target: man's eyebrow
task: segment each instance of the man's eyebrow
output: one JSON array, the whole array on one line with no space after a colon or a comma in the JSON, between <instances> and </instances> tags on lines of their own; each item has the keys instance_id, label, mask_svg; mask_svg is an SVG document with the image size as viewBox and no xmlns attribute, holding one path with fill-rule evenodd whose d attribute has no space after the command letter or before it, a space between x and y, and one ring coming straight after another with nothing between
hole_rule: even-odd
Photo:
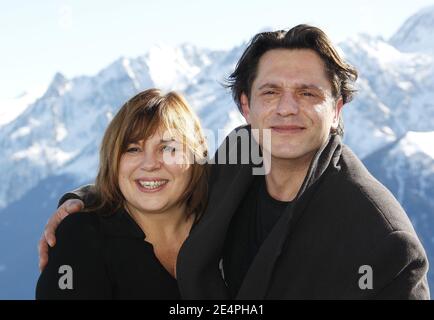
<instances>
[{"instance_id":1,"label":"man's eyebrow","mask_svg":"<svg viewBox=\"0 0 434 320\"><path fill-rule=\"evenodd\" d=\"M172 138L166 139L162 139L161 138L160 143L166 143L176 141L173 137Z\"/></svg>"},{"instance_id":2,"label":"man's eyebrow","mask_svg":"<svg viewBox=\"0 0 434 320\"><path fill-rule=\"evenodd\" d=\"M297 87L301 89L312 89L316 90L323 91L324 89L316 85L312 84L301 84L296 86Z\"/></svg>"},{"instance_id":3,"label":"man's eyebrow","mask_svg":"<svg viewBox=\"0 0 434 320\"><path fill-rule=\"evenodd\" d=\"M274 83L268 83L268 82L264 84L259 87L258 90L261 90L265 88L280 88L282 87Z\"/></svg>"}]
</instances>

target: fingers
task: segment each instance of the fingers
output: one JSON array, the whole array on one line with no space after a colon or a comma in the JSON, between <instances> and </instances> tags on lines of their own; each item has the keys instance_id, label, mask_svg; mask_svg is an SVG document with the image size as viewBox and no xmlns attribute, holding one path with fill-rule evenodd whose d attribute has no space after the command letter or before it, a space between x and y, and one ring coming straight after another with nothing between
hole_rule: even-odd
<instances>
[{"instance_id":1,"label":"fingers","mask_svg":"<svg viewBox=\"0 0 434 320\"><path fill-rule=\"evenodd\" d=\"M75 213L82 210L84 208L84 204L82 200L76 199L69 199L71 200L67 200L64 204L66 205L66 209L69 214L74 213Z\"/></svg>"},{"instance_id":2,"label":"fingers","mask_svg":"<svg viewBox=\"0 0 434 320\"><path fill-rule=\"evenodd\" d=\"M51 217L48 222L45 228L44 232L44 236L50 247L54 246L56 242L55 232L57 228L60 223L67 215L80 211L84 207L84 203L80 200L76 199L71 199L63 203Z\"/></svg>"},{"instance_id":3,"label":"fingers","mask_svg":"<svg viewBox=\"0 0 434 320\"><path fill-rule=\"evenodd\" d=\"M39 268L40 272L42 272L46 266L48 262L48 244L44 236L41 236L41 237L38 244L39 264Z\"/></svg>"}]
</instances>

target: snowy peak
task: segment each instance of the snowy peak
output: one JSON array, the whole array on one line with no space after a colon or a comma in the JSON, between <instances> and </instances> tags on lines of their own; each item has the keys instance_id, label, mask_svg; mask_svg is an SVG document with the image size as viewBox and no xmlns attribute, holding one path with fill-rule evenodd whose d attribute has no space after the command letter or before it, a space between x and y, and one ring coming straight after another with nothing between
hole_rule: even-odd
<instances>
[{"instance_id":1,"label":"snowy peak","mask_svg":"<svg viewBox=\"0 0 434 320\"><path fill-rule=\"evenodd\" d=\"M209 65L212 62L213 58L206 50L201 50L192 45L184 44L179 47L175 47L175 48L163 45L159 45L151 47L147 54L143 58L143 60L149 68L149 74L151 78L156 86L165 90L181 90L185 89L187 83L191 82L205 66Z\"/></svg>"},{"instance_id":2,"label":"snowy peak","mask_svg":"<svg viewBox=\"0 0 434 320\"><path fill-rule=\"evenodd\" d=\"M135 91L139 91L142 88L152 86L152 81L149 77L148 67L142 63L141 64L139 59L132 59L124 57L121 57L103 69L95 76L90 79L93 83L93 85L99 87L103 92L107 89L114 90L115 88L110 87L119 87L119 83L132 87ZM84 85L89 87L89 84Z\"/></svg>"},{"instance_id":3,"label":"snowy peak","mask_svg":"<svg viewBox=\"0 0 434 320\"><path fill-rule=\"evenodd\" d=\"M339 46L343 51L345 56L354 63L359 62L364 62L359 67L361 73L365 72L365 71L373 66L376 72L379 68L386 72L395 69L401 73L409 70L402 70L403 65L411 67L409 71L413 76L415 67L422 63L431 63L430 59L425 55L417 52L411 53L402 52L381 37L375 37L365 34L359 34L352 38L339 44ZM374 65L365 66L365 62L373 63Z\"/></svg>"},{"instance_id":4,"label":"snowy peak","mask_svg":"<svg viewBox=\"0 0 434 320\"><path fill-rule=\"evenodd\" d=\"M365 53L370 57L375 58L375 59L384 63L395 60L399 60L402 55L402 53L394 47L389 44L381 37L375 37L368 35L364 34L360 34L354 38L351 42L356 43L358 47L364 49Z\"/></svg>"},{"instance_id":5,"label":"snowy peak","mask_svg":"<svg viewBox=\"0 0 434 320\"><path fill-rule=\"evenodd\" d=\"M212 63L218 58L224 54L224 52L201 49L193 45L185 43L177 47L173 47L162 44L151 47L145 55L134 58L129 58L121 57L97 74L97 78L99 83L103 86L112 82L127 81L131 83L137 92L150 87L157 87L166 90L184 90L187 84L191 83L197 76L199 72Z\"/></svg>"},{"instance_id":6,"label":"snowy peak","mask_svg":"<svg viewBox=\"0 0 434 320\"><path fill-rule=\"evenodd\" d=\"M57 72L53 78L45 94L44 93L44 98L53 97L57 97L63 95L64 92L67 91L68 87L68 79L62 74L58 72Z\"/></svg>"},{"instance_id":7,"label":"snowy peak","mask_svg":"<svg viewBox=\"0 0 434 320\"><path fill-rule=\"evenodd\" d=\"M434 54L434 39L433 35L434 29L434 5L421 10L409 18L393 36L390 40L390 43L403 52L421 52Z\"/></svg>"}]
</instances>

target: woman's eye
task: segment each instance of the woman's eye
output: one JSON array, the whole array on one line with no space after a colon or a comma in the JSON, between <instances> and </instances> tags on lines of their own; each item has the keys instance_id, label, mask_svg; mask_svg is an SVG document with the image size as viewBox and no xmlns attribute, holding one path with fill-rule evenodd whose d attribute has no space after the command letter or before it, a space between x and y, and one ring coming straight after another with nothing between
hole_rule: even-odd
<instances>
[{"instance_id":1,"label":"woman's eye","mask_svg":"<svg viewBox=\"0 0 434 320\"><path fill-rule=\"evenodd\" d=\"M140 148L136 147L131 147L127 148L126 152L131 153L135 153L140 152Z\"/></svg>"},{"instance_id":2,"label":"woman's eye","mask_svg":"<svg viewBox=\"0 0 434 320\"><path fill-rule=\"evenodd\" d=\"M176 151L176 148L171 146L169 146L165 145L167 146L162 146L162 151L165 152L172 152Z\"/></svg>"}]
</instances>

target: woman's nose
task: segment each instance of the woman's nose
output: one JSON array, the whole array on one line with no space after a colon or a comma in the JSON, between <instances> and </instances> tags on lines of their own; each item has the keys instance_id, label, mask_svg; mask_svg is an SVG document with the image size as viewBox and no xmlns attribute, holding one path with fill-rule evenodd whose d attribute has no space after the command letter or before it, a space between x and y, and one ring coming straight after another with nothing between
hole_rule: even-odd
<instances>
[{"instance_id":1,"label":"woman's nose","mask_svg":"<svg viewBox=\"0 0 434 320\"><path fill-rule=\"evenodd\" d=\"M158 155L152 152L145 152L143 157L141 161L141 166L140 164L141 169L148 171L151 171L157 169L161 167L161 160L158 156Z\"/></svg>"}]
</instances>

